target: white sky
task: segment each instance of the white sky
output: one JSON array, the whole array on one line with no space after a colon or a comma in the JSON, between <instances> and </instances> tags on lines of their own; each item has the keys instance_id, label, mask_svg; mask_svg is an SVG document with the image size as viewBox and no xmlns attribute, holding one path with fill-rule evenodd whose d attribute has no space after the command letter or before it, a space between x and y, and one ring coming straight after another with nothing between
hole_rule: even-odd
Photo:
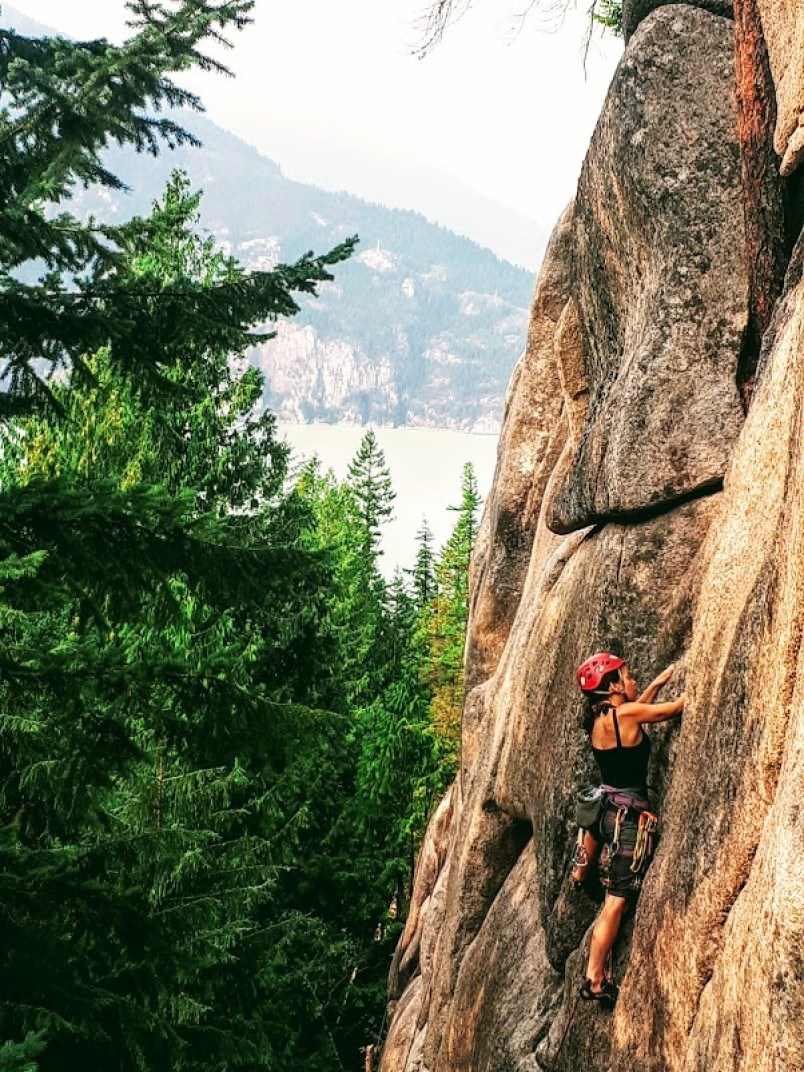
<instances>
[{"instance_id":1,"label":"white sky","mask_svg":"<svg viewBox=\"0 0 804 1072\"><path fill-rule=\"evenodd\" d=\"M416 208L417 187L449 177L550 227L573 193L580 165L622 46L612 35L595 36L584 73L581 49L586 16L571 12L560 27L543 15L531 14L516 39L511 41L516 14L528 6L529 0L476 0L468 14L451 27L440 46L423 62L409 55L416 38L415 20L426 0L257 0L254 25L235 37L235 50L227 57L236 79L194 75L190 84L201 91L210 117L279 162L288 176L380 200ZM13 7L74 37L120 36L124 29L124 0L14 0Z\"/></svg>"}]
</instances>

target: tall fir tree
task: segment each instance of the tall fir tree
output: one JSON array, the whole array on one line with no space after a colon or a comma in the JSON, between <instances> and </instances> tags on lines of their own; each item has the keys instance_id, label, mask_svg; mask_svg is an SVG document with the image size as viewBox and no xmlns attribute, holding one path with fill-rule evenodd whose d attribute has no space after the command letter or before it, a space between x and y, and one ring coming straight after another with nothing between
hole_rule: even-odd
<instances>
[{"instance_id":1,"label":"tall fir tree","mask_svg":"<svg viewBox=\"0 0 804 1072\"><path fill-rule=\"evenodd\" d=\"M349 464L347 483L355 498L365 530L365 536L371 550L375 555L380 553L379 548L380 527L392 517L395 494L385 456L373 429L369 428L364 435L356 455Z\"/></svg>"},{"instance_id":2,"label":"tall fir tree","mask_svg":"<svg viewBox=\"0 0 804 1072\"><path fill-rule=\"evenodd\" d=\"M434 545L434 537L425 517L417 535L417 549L415 563L411 573L413 592L416 607L419 612L428 611L435 596L435 569L436 555Z\"/></svg>"},{"instance_id":3,"label":"tall fir tree","mask_svg":"<svg viewBox=\"0 0 804 1072\"><path fill-rule=\"evenodd\" d=\"M120 184L100 160L110 141L156 152L159 143L192 140L170 119L151 117L162 106L199 103L170 79L193 64L216 67L199 52L203 41L245 23L250 1L179 0L170 6L143 1L130 4L137 31L125 45L28 39L1 31L0 165L6 196L0 209L0 352L5 368L3 470L0 498L0 628L4 641L0 690L2 899L15 910L0 921L4 963L0 1068L234 1069L331 1066L338 1053L329 1011L315 1038L264 1012L293 984L282 975L288 954L274 942L274 922L303 949L306 917L282 887L289 859L309 869L309 828L323 821L321 805L354 767L353 751L337 721L296 704L330 673L308 673L325 589L320 558L303 548L304 513L276 499L284 476L284 451L274 440L271 421L251 412L262 387L253 372L228 360L266 332L255 327L298 310L294 293L312 293L353 246L249 276L187 232L196 205L178 179L150 220L103 228L72 215L67 200L78 183ZM321 917L306 978L319 977L334 1000L362 938ZM37 259L46 265L41 281L29 282Z\"/></svg>"},{"instance_id":4,"label":"tall fir tree","mask_svg":"<svg viewBox=\"0 0 804 1072\"><path fill-rule=\"evenodd\" d=\"M417 843L447 775L444 735L433 730L433 657L444 675L450 632L429 653L416 643L418 598L398 578L387 587L378 569L380 528L393 508L390 474L373 432L366 437L344 485L310 467L289 496L283 491L288 459L270 416L255 410L263 384L242 356L277 318L292 315L354 248L350 240L324 256L249 274L196 234L198 199L178 174L149 218L103 227L73 215L68 199L78 184L121 185L103 165L103 151L114 142L147 151L193 139L160 109L201 104L172 80L192 65L215 68L202 45L247 22L252 0L132 0L133 36L123 45L28 39L0 30L0 170L7 196L0 207L0 354L5 372L0 490L0 900L14 908L0 917L2 1072L87 1068L146 1072L351 1067L381 1008L388 957L410 887ZM436 586L457 593L461 583L443 566ZM454 548L454 571L469 556Z\"/></svg>"},{"instance_id":5,"label":"tall fir tree","mask_svg":"<svg viewBox=\"0 0 804 1072\"><path fill-rule=\"evenodd\" d=\"M6 636L5 692L0 697L0 734L7 763L0 802L6 823L5 894L15 890L17 930L5 931L4 950L12 967L3 1015L4 1037L46 1042L37 1067L209 1068L271 1067L287 1051L302 1061L310 1044L259 1011L286 987L268 926L278 907L289 922L295 919L283 880L290 859L281 829L306 863L305 820L288 818L319 810L311 787L328 777L340 784L348 755L331 720L300 707L330 670L318 671L316 636L326 597L324 565L302 545L308 516L281 501L287 450L274 441L272 418L253 412L263 387L253 369L231 358L249 339L234 302L204 339L193 324L184 348L180 325L141 341L162 352L163 397L102 347L65 381L50 385L60 418L33 416L10 427L2 465L0 574L6 581L0 617ZM239 269L193 233L198 200L177 175L150 218L127 224L116 285L147 276L155 294L162 284L215 288L238 279ZM321 947L313 971L342 972L346 955L342 937ZM260 987L249 980L259 964Z\"/></svg>"},{"instance_id":6,"label":"tall fir tree","mask_svg":"<svg viewBox=\"0 0 804 1072\"><path fill-rule=\"evenodd\" d=\"M433 691L431 711L434 724L451 753L453 765L457 766L460 735L460 722L464 697L463 673L464 667L464 652L468 619L469 573L472 552L476 543L479 512L482 503L473 466L466 462L462 474L460 505L449 508L458 514L453 531L443 549L435 569L437 590L430 622L430 681Z\"/></svg>"},{"instance_id":7,"label":"tall fir tree","mask_svg":"<svg viewBox=\"0 0 804 1072\"><path fill-rule=\"evenodd\" d=\"M53 400L40 364L81 363L84 356L122 335L132 339L132 319L139 319L137 296L100 282L111 279L120 254L116 228L77 218L68 201L77 186L95 184L117 190L124 184L104 166L103 153L110 144L134 146L138 151L157 153L161 144L193 143L193 137L165 111L181 107L200 110L199 97L178 85L174 76L192 67L223 71L227 68L203 52L204 42L226 43L225 31L246 26L255 0L179 0L170 6L149 0L129 0L133 36L120 46L103 41L77 42L58 37L28 38L0 28L0 182L5 193L0 208L0 356L8 389L0 395L4 414ZM158 359L134 346L119 347L119 359L158 373ZM23 282L42 263L46 273L37 283Z\"/></svg>"}]
</instances>

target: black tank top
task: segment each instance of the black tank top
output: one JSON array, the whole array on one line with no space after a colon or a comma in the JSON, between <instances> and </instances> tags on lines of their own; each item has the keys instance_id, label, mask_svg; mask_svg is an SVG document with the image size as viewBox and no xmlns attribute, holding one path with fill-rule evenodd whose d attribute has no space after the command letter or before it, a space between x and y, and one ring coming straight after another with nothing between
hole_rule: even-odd
<instances>
[{"instance_id":1,"label":"black tank top","mask_svg":"<svg viewBox=\"0 0 804 1072\"><path fill-rule=\"evenodd\" d=\"M639 792L643 797L647 797L647 770L651 747L651 740L642 728L639 742L632 746L622 746L616 711L612 709L613 722L617 744L615 748L599 749L591 746L600 774L602 784L622 789L628 788Z\"/></svg>"}]
</instances>

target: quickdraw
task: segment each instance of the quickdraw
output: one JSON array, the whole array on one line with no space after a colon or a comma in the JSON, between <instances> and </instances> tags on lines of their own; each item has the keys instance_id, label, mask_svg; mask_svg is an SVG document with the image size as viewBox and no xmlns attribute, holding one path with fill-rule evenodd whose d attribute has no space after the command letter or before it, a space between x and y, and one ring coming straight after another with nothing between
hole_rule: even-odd
<instances>
[{"instance_id":1,"label":"quickdraw","mask_svg":"<svg viewBox=\"0 0 804 1072\"><path fill-rule=\"evenodd\" d=\"M619 805L615 819L615 824L611 848L611 857L616 856L620 850L620 839L622 824L628 812L628 805Z\"/></svg>"},{"instance_id":2,"label":"quickdraw","mask_svg":"<svg viewBox=\"0 0 804 1072\"><path fill-rule=\"evenodd\" d=\"M603 844L599 860L600 885L609 890L614 884L611 874L611 866L616 857L631 857L629 868L632 875L631 888L635 891L641 887L647 867L652 859L655 835L658 828L658 817L647 810L642 810L622 794L612 794L609 798L611 804L617 808L612 839L610 843ZM621 846L622 826L630 810L639 813L636 837L633 850Z\"/></svg>"},{"instance_id":3,"label":"quickdraw","mask_svg":"<svg viewBox=\"0 0 804 1072\"><path fill-rule=\"evenodd\" d=\"M583 868L589 865L589 856L584 844L585 829L579 827L578 835L574 851L572 863L574 868Z\"/></svg>"},{"instance_id":4,"label":"quickdraw","mask_svg":"<svg viewBox=\"0 0 804 1072\"><path fill-rule=\"evenodd\" d=\"M647 811L642 811L639 816L638 827L632 862L630 869L634 874L638 874L646 863L652 858L654 837L658 826L658 820L657 816Z\"/></svg>"}]
</instances>

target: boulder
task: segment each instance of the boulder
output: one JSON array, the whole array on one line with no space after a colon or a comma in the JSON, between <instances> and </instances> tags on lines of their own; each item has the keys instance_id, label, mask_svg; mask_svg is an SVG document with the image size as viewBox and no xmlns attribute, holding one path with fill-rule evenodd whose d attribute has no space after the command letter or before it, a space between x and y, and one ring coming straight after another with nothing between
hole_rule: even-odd
<instances>
[{"instance_id":1,"label":"boulder","mask_svg":"<svg viewBox=\"0 0 804 1072\"><path fill-rule=\"evenodd\" d=\"M528 1058L553 1018L561 987L561 975L553 970L546 956L544 933L540 925L538 900L537 863L532 842L528 843L489 911L477 936L462 961L445 1031L445 1066L456 1072L519 1072L522 1061Z\"/></svg>"},{"instance_id":2,"label":"boulder","mask_svg":"<svg viewBox=\"0 0 804 1072\"><path fill-rule=\"evenodd\" d=\"M527 824L516 821L483 796L482 787L488 777L477 777L470 797L464 803L451 853L449 874L444 893L444 915L432 951L431 971L426 979L427 994L426 1013L427 1028L423 1052L424 1061L430 1072L445 1072L450 1068L449 1039L453 1033L454 997L461 967L499 893L521 856L531 834ZM462 1030L471 1030L471 1019L464 1019Z\"/></svg>"},{"instance_id":3,"label":"boulder","mask_svg":"<svg viewBox=\"0 0 804 1072\"><path fill-rule=\"evenodd\" d=\"M641 22L652 12L658 8L673 3L686 3L716 15L728 18L733 16L733 0L623 0L622 9L623 35L627 43Z\"/></svg>"},{"instance_id":4,"label":"boulder","mask_svg":"<svg viewBox=\"0 0 804 1072\"><path fill-rule=\"evenodd\" d=\"M574 788L595 780L595 770L582 725L585 702L575 683L575 669L594 649L621 652L643 687L666 665L679 659L689 638L697 581L696 554L711 522L717 516L719 495L694 501L640 525L611 525L571 537L561 559L532 581L523 600L516 634L512 636L495 682L496 694L490 702L500 739L494 769L493 798L505 812L530 823L539 856L539 884L550 957L557 968L580 937L577 915L568 917L559 901L567 879L572 836L571 806ZM668 727L654 729L655 744L649 775L653 801L660 805L665 787L668 749L677 729Z\"/></svg>"},{"instance_id":5,"label":"boulder","mask_svg":"<svg viewBox=\"0 0 804 1072\"><path fill-rule=\"evenodd\" d=\"M804 159L804 5L794 0L756 0L769 57L771 71L776 90L777 119L774 137L774 147L781 160L781 173L785 176L792 174Z\"/></svg>"},{"instance_id":6,"label":"boulder","mask_svg":"<svg viewBox=\"0 0 804 1072\"><path fill-rule=\"evenodd\" d=\"M749 316L741 185L734 109L732 24L692 6L659 7L639 28L618 67L582 169L573 216L574 286L590 402L565 484L555 496L549 527L560 534L607 520L638 516L720 484L729 454L744 419L738 384L739 359Z\"/></svg>"},{"instance_id":7,"label":"boulder","mask_svg":"<svg viewBox=\"0 0 804 1072\"><path fill-rule=\"evenodd\" d=\"M464 802L453 842L443 913L433 951L423 1057L430 1072L452 1072L455 1068L514 1069L526 1053L525 1037L533 1048L551 1019L566 958L582 941L596 907L585 895L566 895L573 836L570 815L573 788L591 778L590 754L581 726L582 699L574 684L574 667L598 644L625 651L643 681L679 655L688 636L697 581L696 552L717 509L719 496L709 496L640 525L616 526L569 535L541 570L529 571L515 625L496 673L485 685L487 734L471 768L460 775ZM657 801L663 794L668 755L676 729L657 730L651 775ZM517 934L536 960L519 966L523 987L504 983L514 952L504 952ZM514 1022L521 1024L521 1033L510 1034Z\"/></svg>"},{"instance_id":8,"label":"boulder","mask_svg":"<svg viewBox=\"0 0 804 1072\"><path fill-rule=\"evenodd\" d=\"M444 796L430 819L416 863L415 879L404 929L396 948L389 975L389 997L393 1002L400 997L408 981L418 969L423 929L433 908L432 898L439 876L444 868L454 831L457 807L457 787L454 783Z\"/></svg>"},{"instance_id":9,"label":"boulder","mask_svg":"<svg viewBox=\"0 0 804 1072\"><path fill-rule=\"evenodd\" d=\"M804 821L804 430L804 238L796 251L758 363L756 390L746 419L738 393L739 351L746 318L742 209L729 111L731 38L726 21L689 6L666 6L647 17L628 46L585 165L574 210L558 229L552 265L563 273L550 305L535 303L530 366L520 365L510 397L507 427L474 574L467 673L473 675L464 710L461 765L451 800L427 831L411 915L395 964L396 1004L381 1072L790 1072L804 1067ZM661 817L661 839L635 914L623 927L613 961L622 996L611 1020L575 1000L585 969L596 900L568 887L574 829L571 819L572 791L595 778L573 671L595 647L621 651L643 685L671 660L680 664L668 694L685 687L689 698L683 719L651 728L650 796ZM529 515L506 563L505 530L520 509ZM523 468L529 437L539 444L538 465ZM493 590L498 579L505 583L509 608ZM539 366L543 384L523 373Z\"/></svg>"},{"instance_id":10,"label":"boulder","mask_svg":"<svg viewBox=\"0 0 804 1072\"><path fill-rule=\"evenodd\" d=\"M424 1033L418 1026L418 1020L421 1012L423 993L423 982L421 976L417 976L406 989L396 1008L382 1052L380 1064L380 1072L421 1072L421 1050L424 1039Z\"/></svg>"}]
</instances>

